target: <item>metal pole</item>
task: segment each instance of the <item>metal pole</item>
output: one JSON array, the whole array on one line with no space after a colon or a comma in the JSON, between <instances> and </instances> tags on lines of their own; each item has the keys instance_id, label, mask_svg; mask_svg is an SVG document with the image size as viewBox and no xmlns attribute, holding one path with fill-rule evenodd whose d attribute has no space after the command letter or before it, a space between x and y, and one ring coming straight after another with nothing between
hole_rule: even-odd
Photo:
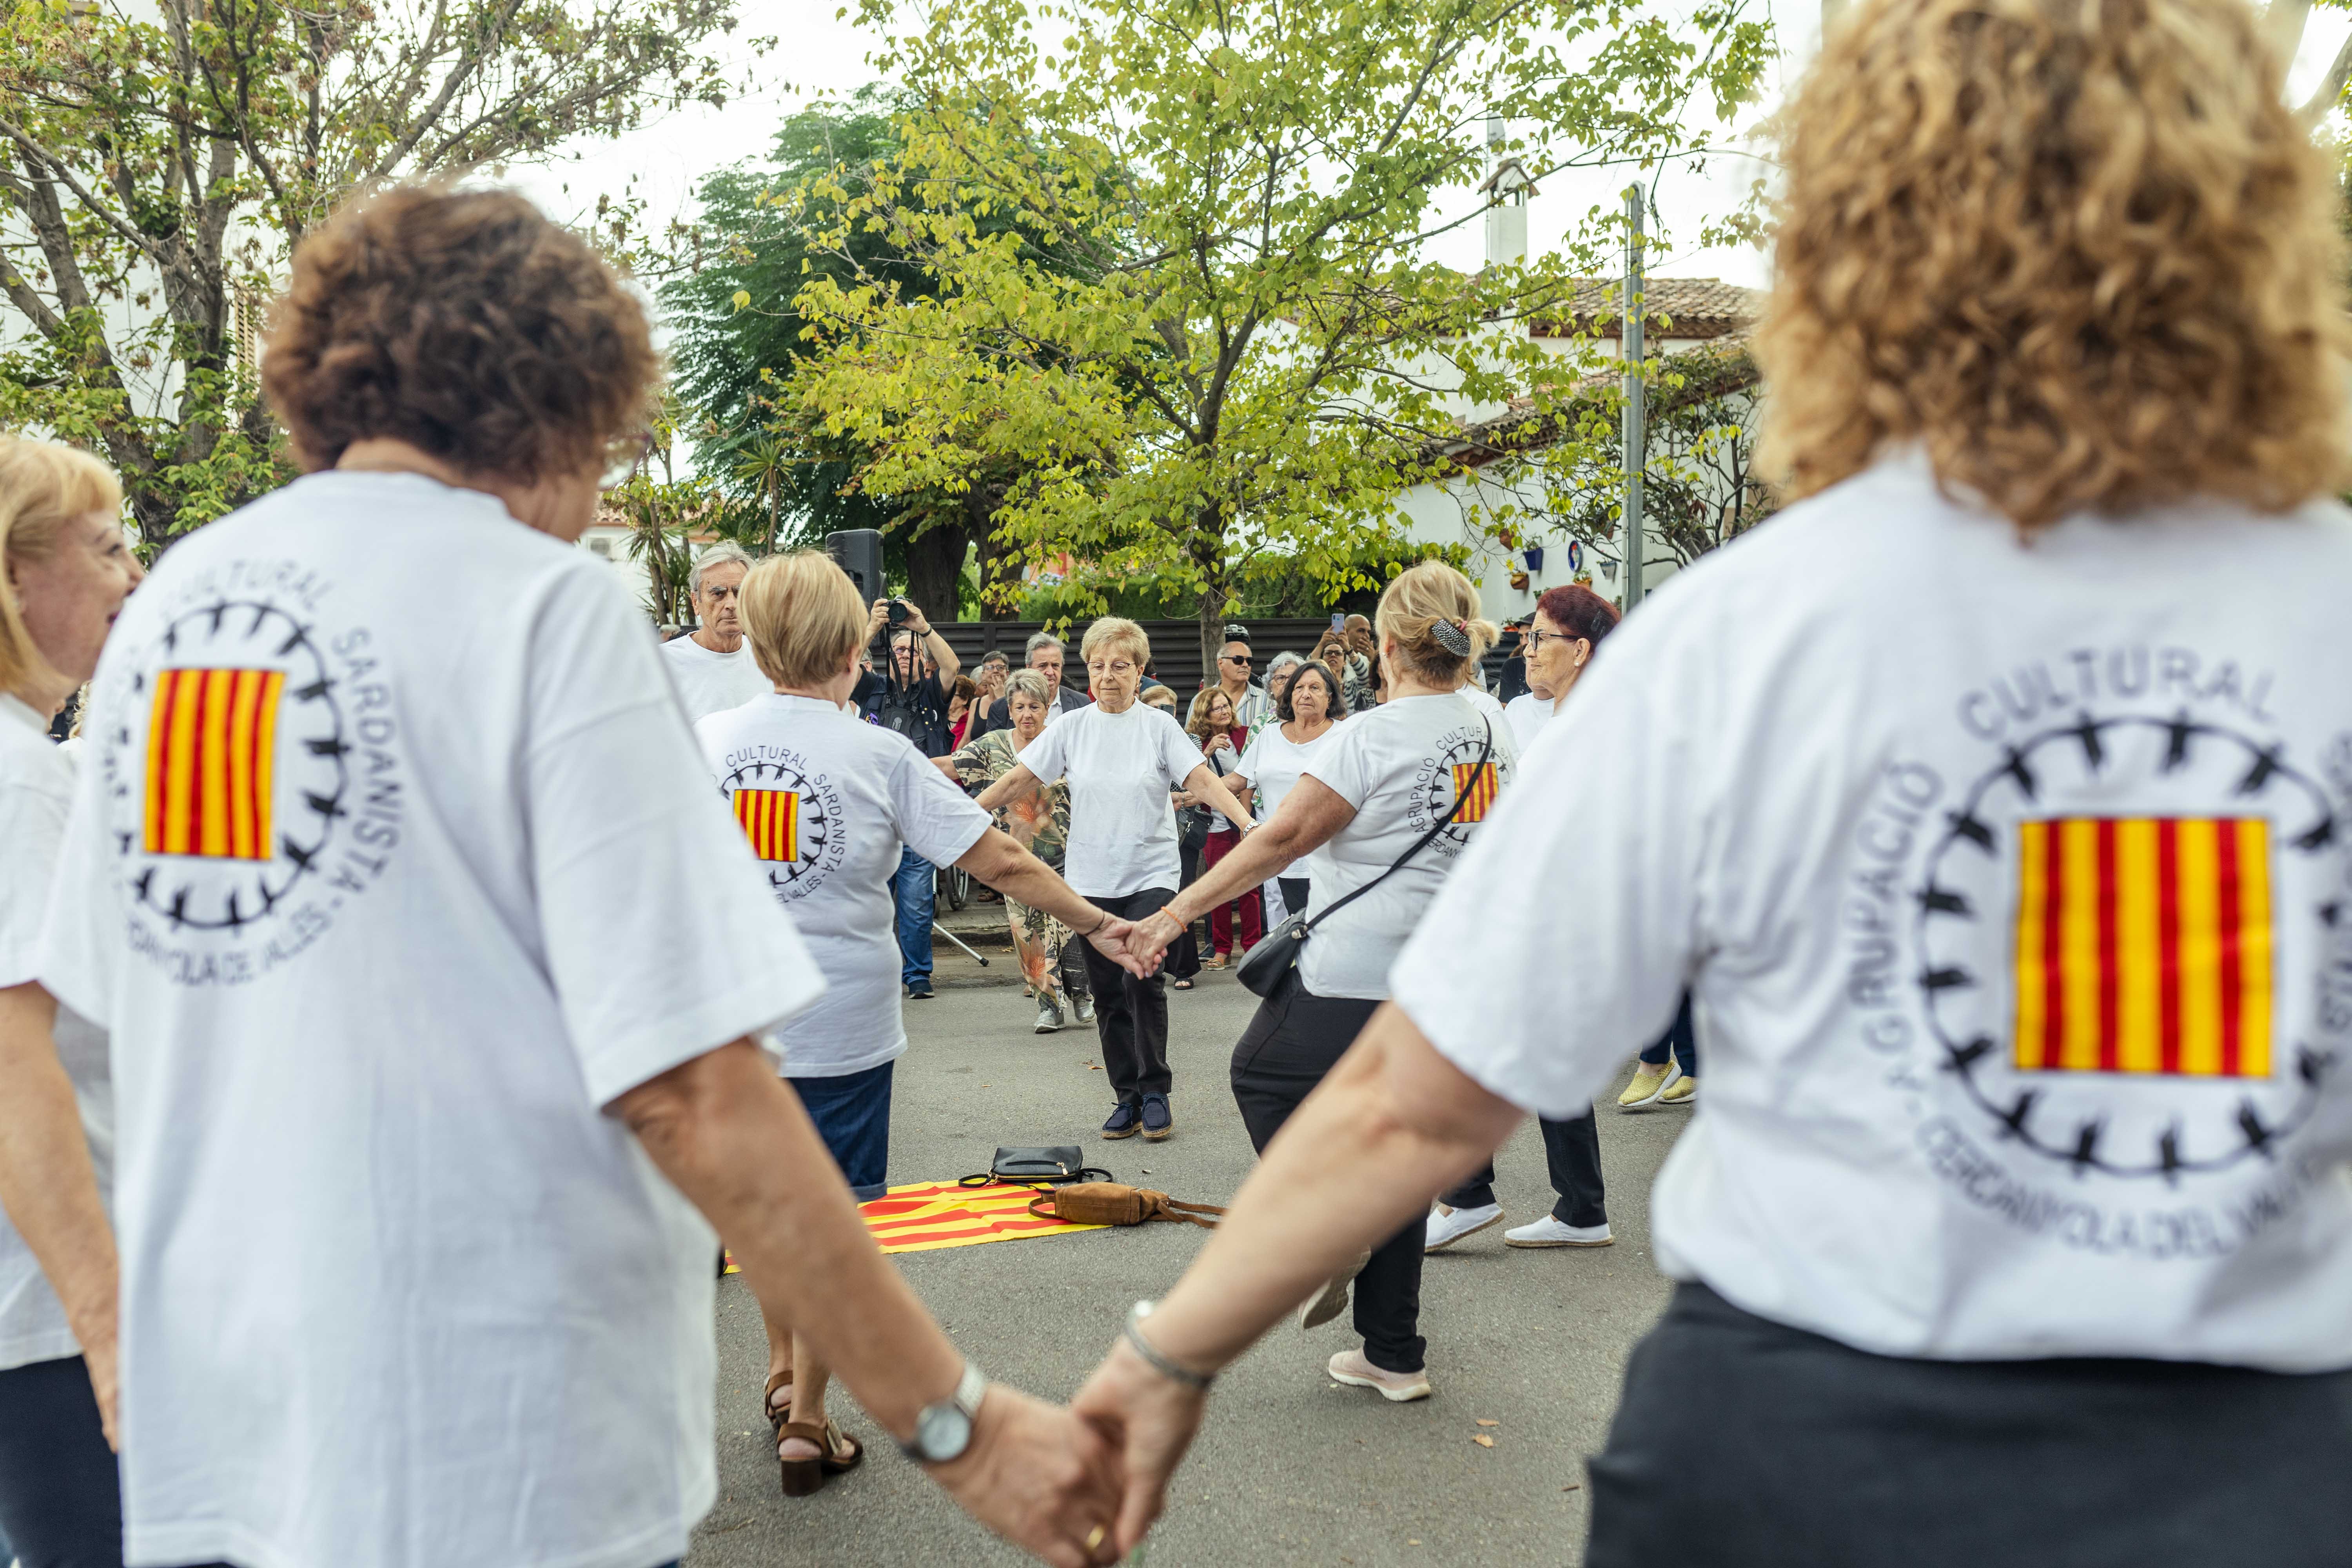
<instances>
[{"instance_id":1,"label":"metal pole","mask_svg":"<svg viewBox=\"0 0 2352 1568\"><path fill-rule=\"evenodd\" d=\"M1625 595L1623 609L1630 613L1643 595L1643 472L1645 461L1645 384L1643 374L1643 202L1641 186L1634 184L1625 191L1625 208L1628 225L1623 301L1621 321L1621 357L1623 367L1622 447Z\"/></svg>"}]
</instances>

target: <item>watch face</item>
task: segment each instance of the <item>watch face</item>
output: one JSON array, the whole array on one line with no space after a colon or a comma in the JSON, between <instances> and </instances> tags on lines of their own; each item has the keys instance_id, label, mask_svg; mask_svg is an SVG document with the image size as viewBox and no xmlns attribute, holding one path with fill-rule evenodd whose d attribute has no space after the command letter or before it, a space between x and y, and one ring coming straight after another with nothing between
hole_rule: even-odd
<instances>
[{"instance_id":1,"label":"watch face","mask_svg":"<svg viewBox=\"0 0 2352 1568\"><path fill-rule=\"evenodd\" d=\"M947 1404L926 1408L919 1417L915 1445L930 1462L945 1462L960 1457L969 1444L971 1431L971 1418L958 1405Z\"/></svg>"}]
</instances>

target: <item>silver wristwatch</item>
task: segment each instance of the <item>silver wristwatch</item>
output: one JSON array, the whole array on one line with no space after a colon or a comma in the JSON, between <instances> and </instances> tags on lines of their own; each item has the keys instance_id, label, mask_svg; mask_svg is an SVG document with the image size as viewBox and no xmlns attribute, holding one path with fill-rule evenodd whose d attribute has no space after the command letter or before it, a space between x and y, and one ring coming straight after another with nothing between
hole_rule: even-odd
<instances>
[{"instance_id":1,"label":"silver wristwatch","mask_svg":"<svg viewBox=\"0 0 2352 1568\"><path fill-rule=\"evenodd\" d=\"M899 1444L903 1453L919 1463L944 1464L961 1458L968 1449L989 1380L968 1360L955 1388L949 1397L928 1405L918 1414L911 1439Z\"/></svg>"}]
</instances>

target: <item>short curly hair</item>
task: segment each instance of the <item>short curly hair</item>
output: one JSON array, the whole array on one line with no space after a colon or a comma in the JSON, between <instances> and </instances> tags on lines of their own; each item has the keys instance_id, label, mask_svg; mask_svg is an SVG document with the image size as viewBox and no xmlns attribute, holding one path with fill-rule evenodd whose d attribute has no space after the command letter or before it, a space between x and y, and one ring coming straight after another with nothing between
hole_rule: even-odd
<instances>
[{"instance_id":1,"label":"short curly hair","mask_svg":"<svg viewBox=\"0 0 2352 1568\"><path fill-rule=\"evenodd\" d=\"M331 468L352 444L373 437L405 441L467 473L526 483L580 473L603 462L607 445L644 421L659 367L644 311L610 267L585 244L510 190L399 185L348 204L300 245L267 344L261 384L306 468Z\"/></svg>"},{"instance_id":2,"label":"short curly hair","mask_svg":"<svg viewBox=\"0 0 2352 1568\"><path fill-rule=\"evenodd\" d=\"M2114 514L2200 493L2279 511L2338 486L2346 473L2347 329L2336 185L2325 154L2282 98L2282 71L2244 0L1869 0L1832 34L1783 121L1786 176L1773 293L1755 344L1769 392L1762 461L1801 497L1854 474L1895 445L1919 443L1937 477L2030 529L2081 510Z\"/></svg>"}]
</instances>

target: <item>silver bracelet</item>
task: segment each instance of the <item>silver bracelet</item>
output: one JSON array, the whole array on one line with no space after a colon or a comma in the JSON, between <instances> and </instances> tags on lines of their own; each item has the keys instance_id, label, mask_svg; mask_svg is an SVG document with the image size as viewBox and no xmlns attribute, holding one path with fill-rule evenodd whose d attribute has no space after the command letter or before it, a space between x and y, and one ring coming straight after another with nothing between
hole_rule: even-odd
<instances>
[{"instance_id":1,"label":"silver bracelet","mask_svg":"<svg viewBox=\"0 0 2352 1568\"><path fill-rule=\"evenodd\" d=\"M1164 1355L1143 1336L1139 1325L1156 1305L1151 1300L1139 1300L1130 1310L1123 1325L1122 1335L1130 1347L1157 1372L1181 1384L1202 1392L1208 1391L1215 1380L1215 1374L1200 1373L1182 1366Z\"/></svg>"}]
</instances>

